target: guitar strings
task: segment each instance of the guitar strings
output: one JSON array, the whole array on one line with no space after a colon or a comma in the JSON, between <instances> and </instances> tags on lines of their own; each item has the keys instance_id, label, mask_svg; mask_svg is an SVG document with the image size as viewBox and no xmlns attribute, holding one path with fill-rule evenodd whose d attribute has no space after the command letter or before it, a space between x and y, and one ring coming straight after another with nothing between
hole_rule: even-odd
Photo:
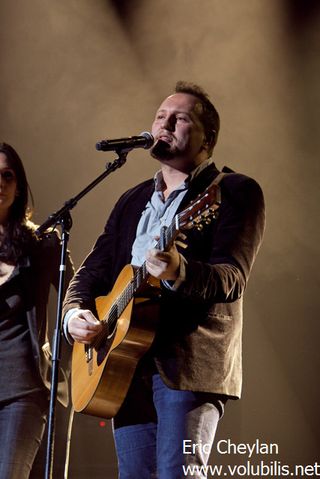
<instances>
[{"instance_id":1,"label":"guitar strings","mask_svg":"<svg viewBox=\"0 0 320 479\"><path fill-rule=\"evenodd\" d=\"M146 265L146 260L140 267L135 270L133 277L123 291L119 296L116 301L111 307L107 318L101 321L105 327L102 330L96 337L92 343L91 347L98 349L108 336L112 335L119 317L133 298L134 295L145 281L149 275ZM177 235L177 230L173 221L168 228L163 229L165 249L171 244ZM155 248L160 249L160 238L155 247ZM180 217L180 214L176 215Z\"/></svg>"}]
</instances>

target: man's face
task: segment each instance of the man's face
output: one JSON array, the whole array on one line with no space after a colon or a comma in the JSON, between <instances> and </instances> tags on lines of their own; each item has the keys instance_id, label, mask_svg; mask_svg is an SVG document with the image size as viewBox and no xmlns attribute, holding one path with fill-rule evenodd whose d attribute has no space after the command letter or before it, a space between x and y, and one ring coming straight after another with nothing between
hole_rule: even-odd
<instances>
[{"instance_id":1,"label":"man's face","mask_svg":"<svg viewBox=\"0 0 320 479\"><path fill-rule=\"evenodd\" d=\"M155 141L155 146L151 153L160 160L167 160L171 162L175 159L182 161L186 164L195 166L208 157L204 129L200 119L200 115L202 111L202 106L198 99L192 95L183 93L177 93L166 98L160 106L156 114L155 119L152 125L152 131ZM165 147L159 155L157 153L157 140L165 142Z\"/></svg>"}]
</instances>

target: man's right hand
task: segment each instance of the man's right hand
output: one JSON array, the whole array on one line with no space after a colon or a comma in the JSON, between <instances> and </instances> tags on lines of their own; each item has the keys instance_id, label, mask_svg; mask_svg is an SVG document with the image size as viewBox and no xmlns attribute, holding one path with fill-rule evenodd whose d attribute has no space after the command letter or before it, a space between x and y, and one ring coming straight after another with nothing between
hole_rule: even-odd
<instances>
[{"instance_id":1,"label":"man's right hand","mask_svg":"<svg viewBox=\"0 0 320 479\"><path fill-rule=\"evenodd\" d=\"M99 320L94 316L90 310L84 310L78 309L70 318L68 322L68 332L75 341L85 344L90 344L94 339L102 330L103 326Z\"/></svg>"}]
</instances>

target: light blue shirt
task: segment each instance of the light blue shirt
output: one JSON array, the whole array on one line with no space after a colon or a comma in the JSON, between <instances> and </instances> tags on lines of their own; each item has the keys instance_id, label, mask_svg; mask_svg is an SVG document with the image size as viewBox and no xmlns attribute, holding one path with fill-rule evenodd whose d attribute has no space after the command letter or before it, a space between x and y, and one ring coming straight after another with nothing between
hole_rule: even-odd
<instances>
[{"instance_id":1,"label":"light blue shirt","mask_svg":"<svg viewBox=\"0 0 320 479\"><path fill-rule=\"evenodd\" d=\"M145 255L148 250L155 247L157 243L156 237L160 237L160 230L162 226L170 226L183 199L188 190L191 181L206 167L212 162L212 159L208 159L195 168L182 184L171 193L166 200L163 193L166 186L164 182L161 170L156 173L155 178L155 190L151 198L148 202L142 214L137 227L135 240L132 247L132 254L131 265L140 266L145 262Z\"/></svg>"}]
</instances>

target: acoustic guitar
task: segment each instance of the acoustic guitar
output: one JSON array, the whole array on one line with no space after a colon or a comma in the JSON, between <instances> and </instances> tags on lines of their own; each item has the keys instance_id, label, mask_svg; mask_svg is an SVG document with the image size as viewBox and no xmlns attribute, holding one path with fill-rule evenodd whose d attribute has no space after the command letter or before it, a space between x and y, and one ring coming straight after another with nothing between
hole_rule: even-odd
<instances>
[{"instance_id":1,"label":"acoustic guitar","mask_svg":"<svg viewBox=\"0 0 320 479\"><path fill-rule=\"evenodd\" d=\"M145 262L139 267L134 267L130 264L125 266L119 275L111 291L108 295L96 298L96 307L99 319L103 325L103 329L90 345L74 342L72 358L72 375L71 386L73 407L75 411L106 418L113 418L118 411L126 395L138 363L141 358L150 347L154 339L157 321L157 309L161 295L160 282L148 274ZM210 186L183 210L175 216L170 226L161 228L160 238L156 247L163 251L169 250L181 232L195 227L200 230L216 216L220 203L220 187L213 182Z\"/></svg>"}]
</instances>

